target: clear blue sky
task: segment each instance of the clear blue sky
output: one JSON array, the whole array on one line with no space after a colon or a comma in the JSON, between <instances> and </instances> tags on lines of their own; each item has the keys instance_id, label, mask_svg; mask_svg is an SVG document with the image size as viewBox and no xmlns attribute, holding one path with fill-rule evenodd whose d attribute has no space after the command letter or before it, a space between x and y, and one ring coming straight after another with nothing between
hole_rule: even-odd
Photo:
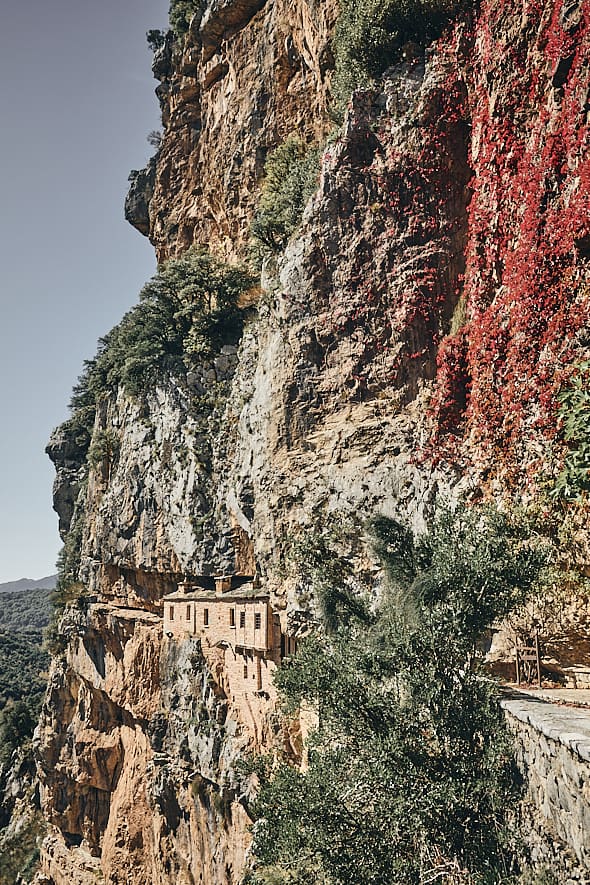
<instances>
[{"instance_id":1,"label":"clear blue sky","mask_svg":"<svg viewBox=\"0 0 590 885\"><path fill-rule=\"evenodd\" d=\"M161 125L145 31L167 25L168 0L30 0L26 3L3 3L0 39L0 302L2 313L0 328L0 582L53 574L60 543L51 504L53 469L43 451L52 428L67 417L67 401L84 359L94 355L97 339L112 327L137 297L140 287L155 271L155 259L149 242L123 220L123 206L129 170L142 167L152 152L145 135Z\"/></svg>"}]
</instances>

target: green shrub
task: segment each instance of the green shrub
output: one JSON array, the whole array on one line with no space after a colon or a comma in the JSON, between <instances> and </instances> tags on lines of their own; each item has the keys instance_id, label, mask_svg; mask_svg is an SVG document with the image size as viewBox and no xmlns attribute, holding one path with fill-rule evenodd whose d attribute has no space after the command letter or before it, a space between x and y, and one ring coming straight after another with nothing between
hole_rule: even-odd
<instances>
[{"instance_id":1,"label":"green shrub","mask_svg":"<svg viewBox=\"0 0 590 885\"><path fill-rule=\"evenodd\" d=\"M265 175L259 205L251 226L251 242L253 257L258 260L267 254L280 253L285 247L290 237L300 223L306 203L317 188L319 168L319 150L314 147L309 147L297 136L289 136L286 141L269 154L265 164Z\"/></svg>"},{"instance_id":2,"label":"green shrub","mask_svg":"<svg viewBox=\"0 0 590 885\"><path fill-rule=\"evenodd\" d=\"M4 763L8 761L14 750L21 746L24 742L32 737L34 729L37 723L38 709L32 709L29 703L23 699L7 705L0 714L0 762Z\"/></svg>"},{"instance_id":3,"label":"green shrub","mask_svg":"<svg viewBox=\"0 0 590 885\"><path fill-rule=\"evenodd\" d=\"M159 29L151 29L146 32L146 39L149 47L154 53L160 50L164 46L166 37L165 33Z\"/></svg>"},{"instance_id":4,"label":"green shrub","mask_svg":"<svg viewBox=\"0 0 590 885\"><path fill-rule=\"evenodd\" d=\"M590 391L589 387L590 371L590 362L582 362L578 367L569 384L559 395L559 415L563 439L568 443L569 451L565 458L563 469L559 475L552 493L553 497L568 500L581 500L590 490Z\"/></svg>"},{"instance_id":5,"label":"green shrub","mask_svg":"<svg viewBox=\"0 0 590 885\"><path fill-rule=\"evenodd\" d=\"M113 467L117 460L120 449L120 440L117 434L109 428L100 430L95 433L88 451L88 462L95 469L102 467L103 475L108 482Z\"/></svg>"},{"instance_id":6,"label":"green shrub","mask_svg":"<svg viewBox=\"0 0 590 885\"><path fill-rule=\"evenodd\" d=\"M185 374L199 357L207 355L224 344L237 342L242 330L242 313L237 306L240 295L254 284L253 278L241 268L227 265L202 250L193 248L163 265L141 291L140 300L108 335L101 339L96 357L88 361L75 389L71 404L76 414L81 410L89 417L99 397L121 385L131 394L138 395L169 375Z\"/></svg>"},{"instance_id":7,"label":"green shrub","mask_svg":"<svg viewBox=\"0 0 590 885\"><path fill-rule=\"evenodd\" d=\"M169 10L169 19L170 27L176 36L180 37L186 33L190 25L190 21L194 15L202 10L204 6L203 0L171 0Z\"/></svg>"},{"instance_id":8,"label":"green shrub","mask_svg":"<svg viewBox=\"0 0 590 885\"><path fill-rule=\"evenodd\" d=\"M468 870L473 883L508 881L518 849L511 830L511 816L519 797L511 743L494 684L484 673L477 642L492 620L505 615L536 584L545 563L545 551L528 537L528 526L492 510L459 510L454 513L443 509L425 535L417 537L405 527L389 519L376 520L373 527L388 578L388 590L372 619L348 617L333 631L319 630L299 646L298 654L277 670L277 684L289 711L304 703L317 711L319 725L309 744L309 766L305 772L286 764L277 766L262 758L256 766L262 788L252 810L255 819L253 851L257 861L250 882L324 882L333 885L412 885Z\"/></svg>"},{"instance_id":9,"label":"green shrub","mask_svg":"<svg viewBox=\"0 0 590 885\"><path fill-rule=\"evenodd\" d=\"M208 356L223 344L237 342L242 330L242 313L237 306L240 295L254 284L253 278L241 268L227 265L200 249L189 249L179 258L168 261L142 289L139 301L108 334L99 340L96 356L84 362L83 371L74 387L70 403L71 417L61 426L91 458L94 466L103 458L105 445L116 458L117 440L108 441L104 434L95 440L90 450L98 401L107 393L115 391L121 384L131 395L140 395L166 376L186 373L200 356Z\"/></svg>"},{"instance_id":10,"label":"green shrub","mask_svg":"<svg viewBox=\"0 0 590 885\"><path fill-rule=\"evenodd\" d=\"M340 515L337 519L322 516L322 520L290 542L287 547L287 571L297 579L300 588L299 600L303 608L310 602L310 593L315 602L324 629L328 632L333 632L353 619L369 622L370 616L365 599L352 589L359 586L359 577L355 572L350 560L339 554L343 547L350 549L352 538L356 540L358 533L354 525L344 523Z\"/></svg>"},{"instance_id":11,"label":"green shrub","mask_svg":"<svg viewBox=\"0 0 590 885\"><path fill-rule=\"evenodd\" d=\"M439 36L445 26L467 4L462 0L340 0L340 13L333 40L333 48L335 59L335 70L332 83L332 95L336 117L341 118L350 96L355 89L368 86L373 80L381 76L387 67L400 59L403 46L412 41L423 47Z\"/></svg>"}]
</instances>

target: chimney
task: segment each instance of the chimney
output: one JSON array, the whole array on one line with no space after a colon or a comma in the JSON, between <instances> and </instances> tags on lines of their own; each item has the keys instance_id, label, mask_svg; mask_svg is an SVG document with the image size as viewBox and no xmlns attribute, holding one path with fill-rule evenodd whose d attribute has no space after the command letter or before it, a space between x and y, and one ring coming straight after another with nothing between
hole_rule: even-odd
<instances>
[{"instance_id":1,"label":"chimney","mask_svg":"<svg viewBox=\"0 0 590 885\"><path fill-rule=\"evenodd\" d=\"M215 583L216 595L221 595L231 589L231 576L216 576Z\"/></svg>"}]
</instances>

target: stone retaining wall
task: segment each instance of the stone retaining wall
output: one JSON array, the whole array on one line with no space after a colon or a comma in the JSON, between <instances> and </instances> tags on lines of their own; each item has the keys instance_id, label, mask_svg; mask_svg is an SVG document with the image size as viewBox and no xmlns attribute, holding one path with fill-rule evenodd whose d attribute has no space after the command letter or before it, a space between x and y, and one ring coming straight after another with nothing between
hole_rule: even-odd
<instances>
[{"instance_id":1,"label":"stone retaining wall","mask_svg":"<svg viewBox=\"0 0 590 885\"><path fill-rule=\"evenodd\" d=\"M517 762L526 779L527 796L523 807L530 833L532 859L536 865L546 864L561 885L579 883L590 884L590 714L584 710L547 703L535 698L516 695L503 700L502 704L517 741Z\"/></svg>"}]
</instances>

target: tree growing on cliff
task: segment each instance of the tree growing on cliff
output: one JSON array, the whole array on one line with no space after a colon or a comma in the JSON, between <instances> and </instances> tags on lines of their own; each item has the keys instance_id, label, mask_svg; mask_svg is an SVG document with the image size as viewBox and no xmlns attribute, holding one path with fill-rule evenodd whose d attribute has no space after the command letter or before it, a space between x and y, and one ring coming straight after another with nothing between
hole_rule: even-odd
<instances>
[{"instance_id":1,"label":"tree growing on cliff","mask_svg":"<svg viewBox=\"0 0 590 885\"><path fill-rule=\"evenodd\" d=\"M317 188L319 167L319 152L317 148L307 146L298 136L290 136L269 155L265 164L265 177L263 182L259 204L251 226L251 248L255 258L259 259L267 254L275 254L282 251L299 224L306 204Z\"/></svg>"},{"instance_id":2,"label":"tree growing on cliff","mask_svg":"<svg viewBox=\"0 0 590 885\"><path fill-rule=\"evenodd\" d=\"M373 526L389 585L371 623L348 616L335 631L317 631L277 673L277 682L289 711L310 703L317 711L319 725L309 744L309 766L305 773L285 763L274 767L262 759L258 769L262 789L254 806L254 854L259 865L250 873L250 883L323 882L333 885L413 885L447 876L449 881L476 883L509 882L517 852L507 824L518 795L511 747L494 684L481 670L480 637L493 620L506 614L537 583L545 562L544 549L529 536L527 526L496 511L475 509L442 510L425 535L418 536L392 520L378 519Z\"/></svg>"},{"instance_id":3,"label":"tree growing on cliff","mask_svg":"<svg viewBox=\"0 0 590 885\"><path fill-rule=\"evenodd\" d=\"M229 265L215 258L203 249L191 248L179 257L166 262L140 292L139 301L107 335L100 339L96 357L86 362L71 399L72 421L80 420L87 432L93 424L97 400L120 385L133 395L139 395L161 379L171 375L184 376L199 357L207 356L226 343L235 343L241 334L243 314L238 305L240 296L255 283L253 277L240 267Z\"/></svg>"},{"instance_id":4,"label":"tree growing on cliff","mask_svg":"<svg viewBox=\"0 0 590 885\"><path fill-rule=\"evenodd\" d=\"M467 4L462 0L383 0L340 0L340 14L333 39L335 70L332 82L333 105L336 116L341 118L351 94L355 89L366 87L375 79L381 76L387 67L403 58L405 45L414 43L416 49L422 48L440 35L443 29Z\"/></svg>"},{"instance_id":5,"label":"tree growing on cliff","mask_svg":"<svg viewBox=\"0 0 590 885\"><path fill-rule=\"evenodd\" d=\"M201 11L205 4L200 0L171 0L169 10L169 21L171 29L178 38L183 35L189 30L190 22L194 15Z\"/></svg>"},{"instance_id":6,"label":"tree growing on cliff","mask_svg":"<svg viewBox=\"0 0 590 885\"><path fill-rule=\"evenodd\" d=\"M202 249L189 249L183 255L164 264L141 291L139 304L132 308L110 334L97 358L94 374L108 390L121 385L131 394L138 395L168 375L184 376L198 357L208 356L225 343L236 342L241 332L242 314L238 307L239 296L252 285L252 278L240 268L224 264Z\"/></svg>"}]
</instances>

